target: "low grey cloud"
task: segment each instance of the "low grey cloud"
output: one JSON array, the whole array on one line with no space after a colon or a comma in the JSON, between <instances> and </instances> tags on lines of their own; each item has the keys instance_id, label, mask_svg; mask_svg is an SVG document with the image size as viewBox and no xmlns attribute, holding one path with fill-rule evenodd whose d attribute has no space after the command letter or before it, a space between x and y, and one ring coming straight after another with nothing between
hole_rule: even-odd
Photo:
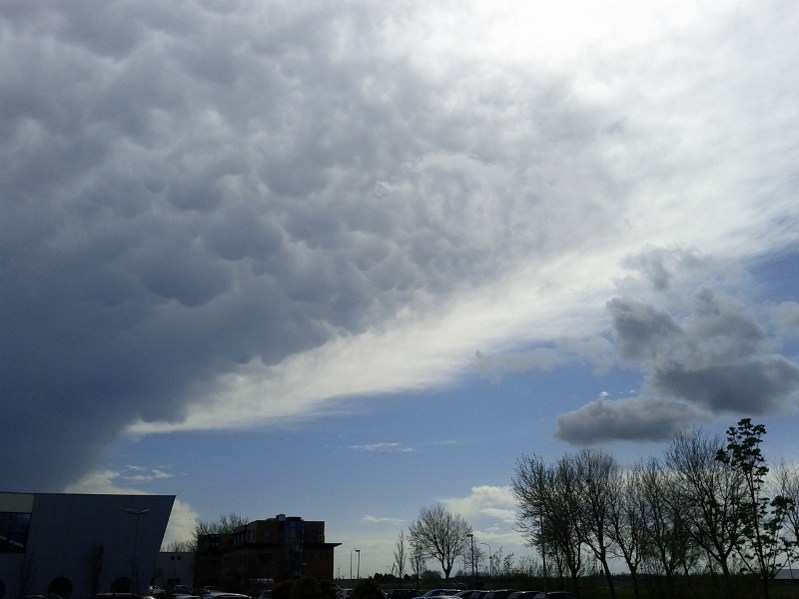
<instances>
[{"instance_id":1,"label":"low grey cloud","mask_svg":"<svg viewBox=\"0 0 799 599\"><path fill-rule=\"evenodd\" d=\"M588 404L575 411L558 416L556 437L573 445L587 446L616 441L627 441L636 442L649 441L658 442L670 439L680 430L707 419L709 415L686 403L667 398L645 397L615 400L602 398Z\"/></svg>"},{"instance_id":2,"label":"low grey cloud","mask_svg":"<svg viewBox=\"0 0 799 599\"><path fill-rule=\"evenodd\" d=\"M651 260L642 260L640 264L660 263L659 267L642 269L656 291L653 301L660 297L660 304L623 297L612 298L607 305L614 340L623 366L643 371L644 381L640 396L633 399L615 401L603 398L559 418L557 437L575 444L588 444L616 440L663 440L690 423L726 414L763 416L784 413L794 408L799 397L799 365L777 352L779 346L777 333L768 329L751 307L723 293L702 286L687 298L678 298L664 281L679 279L679 268L667 269L657 256L650 256ZM671 302L677 307L673 311L668 308ZM784 314L791 313L787 305Z\"/></svg>"}]
</instances>

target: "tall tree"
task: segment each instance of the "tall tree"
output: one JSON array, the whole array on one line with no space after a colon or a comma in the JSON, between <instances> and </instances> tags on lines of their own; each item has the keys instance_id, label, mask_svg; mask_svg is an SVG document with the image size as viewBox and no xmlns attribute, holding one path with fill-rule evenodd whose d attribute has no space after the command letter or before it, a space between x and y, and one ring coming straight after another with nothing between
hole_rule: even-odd
<instances>
[{"instance_id":1,"label":"tall tree","mask_svg":"<svg viewBox=\"0 0 799 599\"><path fill-rule=\"evenodd\" d=\"M401 580L403 580L407 558L405 538L404 530L400 530L393 554L394 560L394 566L396 567L397 577Z\"/></svg>"},{"instance_id":2,"label":"tall tree","mask_svg":"<svg viewBox=\"0 0 799 599\"><path fill-rule=\"evenodd\" d=\"M616 599L615 586L609 564L609 551L613 544L613 538L610 533L610 517L613 503L620 494L620 482L617 463L611 455L601 450L584 449L577 454L576 459L577 468L582 486L583 509L580 510L580 524L583 530L583 537L602 567L611 598Z\"/></svg>"},{"instance_id":3,"label":"tall tree","mask_svg":"<svg viewBox=\"0 0 799 599\"><path fill-rule=\"evenodd\" d=\"M674 479L664 468L663 464L656 458L652 458L645 463L636 466L637 476L641 489L646 525L645 532L646 562L652 573L664 576L666 586L666 598L672 599L676 598L676 577L684 567L689 550L689 540L675 490Z\"/></svg>"},{"instance_id":4,"label":"tall tree","mask_svg":"<svg viewBox=\"0 0 799 599\"><path fill-rule=\"evenodd\" d=\"M742 534L738 540L737 549L745 567L760 578L764 597L768 599L770 581L783 564L782 557L786 548L781 535L783 526L788 510L788 502L780 495L771 500L765 489L765 478L769 471L760 447L766 430L763 424L752 424L751 419L745 418L739 421L736 427L730 427L727 431L727 448L717 450L716 459L739 475L743 479L744 493L736 497L738 510L743 524Z\"/></svg>"},{"instance_id":5,"label":"tall tree","mask_svg":"<svg viewBox=\"0 0 799 599\"><path fill-rule=\"evenodd\" d=\"M448 580L457 557L465 554L467 546L467 534L471 534L471 526L458 514L450 514L441 505L438 504L421 509L417 520L409 526L409 536L414 547L420 548L424 555L436 560L440 563L446 580Z\"/></svg>"},{"instance_id":6,"label":"tall tree","mask_svg":"<svg viewBox=\"0 0 799 599\"><path fill-rule=\"evenodd\" d=\"M608 534L629 569L635 598L640 596L638 569L644 556L645 538L645 530L647 526L647 511L641 483L640 469L635 468L620 479L619 493L611 499L610 508L608 512L609 525Z\"/></svg>"},{"instance_id":7,"label":"tall tree","mask_svg":"<svg viewBox=\"0 0 799 599\"><path fill-rule=\"evenodd\" d=\"M561 565L565 563L570 575L573 590L577 592L578 578L582 568L583 540L577 523L581 505L579 476L573 459L567 456L562 457L554 466L545 464L540 456L524 456L517 461L511 484L519 509L517 521L530 546L537 547L542 557L543 573L547 576L546 559L550 558L557 563L559 575L562 569Z\"/></svg>"},{"instance_id":8,"label":"tall tree","mask_svg":"<svg viewBox=\"0 0 799 599\"><path fill-rule=\"evenodd\" d=\"M725 580L727 597L735 597L738 591L733 582L731 567L731 559L744 533L745 523L739 508L744 491L741 474L716 459L717 452L724 447L720 438L708 438L699 430L677 433L666 451L666 463L675 473L676 500L680 507L681 515L688 523L687 532L693 541L702 548L709 557L717 563Z\"/></svg>"}]
</instances>

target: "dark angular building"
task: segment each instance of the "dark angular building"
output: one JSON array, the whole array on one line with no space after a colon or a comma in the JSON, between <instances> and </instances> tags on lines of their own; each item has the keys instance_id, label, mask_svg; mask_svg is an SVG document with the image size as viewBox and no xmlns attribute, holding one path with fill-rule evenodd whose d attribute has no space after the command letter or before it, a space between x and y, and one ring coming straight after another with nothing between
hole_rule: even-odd
<instances>
[{"instance_id":1,"label":"dark angular building","mask_svg":"<svg viewBox=\"0 0 799 599\"><path fill-rule=\"evenodd\" d=\"M203 535L199 536L195 565L195 587L207 586L228 590L250 591L260 585L267 585L272 581L291 579L308 575L320 580L333 580L334 550L341 543L326 543L323 521L306 521L299 517L288 517L281 514L273 518L254 521L239 527L232 533Z\"/></svg>"},{"instance_id":2,"label":"dark angular building","mask_svg":"<svg viewBox=\"0 0 799 599\"><path fill-rule=\"evenodd\" d=\"M0 599L10 599L28 594L44 595L50 593L66 598L74 597L83 598L98 592L146 590L155 574L155 564L176 496L36 493L0 492Z\"/></svg>"}]
</instances>

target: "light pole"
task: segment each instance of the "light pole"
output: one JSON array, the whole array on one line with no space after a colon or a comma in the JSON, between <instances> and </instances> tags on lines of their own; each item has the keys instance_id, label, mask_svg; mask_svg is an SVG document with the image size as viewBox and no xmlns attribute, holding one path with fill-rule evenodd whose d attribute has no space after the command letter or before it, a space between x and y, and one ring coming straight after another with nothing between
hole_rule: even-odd
<instances>
[{"instance_id":1,"label":"light pole","mask_svg":"<svg viewBox=\"0 0 799 599\"><path fill-rule=\"evenodd\" d=\"M479 543L482 545L486 545L488 548L489 569L489 576L493 575L492 567L491 554L491 547L489 543L483 542Z\"/></svg>"},{"instance_id":2,"label":"light pole","mask_svg":"<svg viewBox=\"0 0 799 599\"><path fill-rule=\"evenodd\" d=\"M132 562L132 568L134 577L135 593L139 594L139 568L137 551L138 539L139 520L141 516L146 515L151 511L149 509L141 510L136 510L128 507L125 512L130 515L136 516L135 526L134 543Z\"/></svg>"},{"instance_id":3,"label":"light pole","mask_svg":"<svg viewBox=\"0 0 799 599\"><path fill-rule=\"evenodd\" d=\"M474 537L473 533L467 533L466 537L467 536L470 540L471 567L472 581L473 586L475 582L475 573L474 550Z\"/></svg>"},{"instance_id":4,"label":"light pole","mask_svg":"<svg viewBox=\"0 0 799 599\"><path fill-rule=\"evenodd\" d=\"M357 579L360 580L360 567L361 555L361 551L360 549L356 549L357 557Z\"/></svg>"},{"instance_id":5,"label":"light pole","mask_svg":"<svg viewBox=\"0 0 799 599\"><path fill-rule=\"evenodd\" d=\"M350 581L353 580L352 560L352 555L353 551L359 551L358 549L354 548L352 548L350 554L350 575L349 577Z\"/></svg>"}]
</instances>

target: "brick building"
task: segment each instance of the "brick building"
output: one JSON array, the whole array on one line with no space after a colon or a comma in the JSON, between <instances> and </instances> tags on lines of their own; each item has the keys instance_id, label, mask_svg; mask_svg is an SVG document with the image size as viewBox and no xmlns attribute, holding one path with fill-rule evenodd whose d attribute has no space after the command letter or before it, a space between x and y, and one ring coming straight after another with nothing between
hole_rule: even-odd
<instances>
[{"instance_id":1,"label":"brick building","mask_svg":"<svg viewBox=\"0 0 799 599\"><path fill-rule=\"evenodd\" d=\"M202 535L199 537L195 564L195 587L207 586L226 590L251 591L260 584L308 575L320 580L329 580L333 578L334 548L341 543L326 543L323 521L306 521L299 517L288 517L281 514L273 518L254 521L239 527L232 533Z\"/></svg>"}]
</instances>

